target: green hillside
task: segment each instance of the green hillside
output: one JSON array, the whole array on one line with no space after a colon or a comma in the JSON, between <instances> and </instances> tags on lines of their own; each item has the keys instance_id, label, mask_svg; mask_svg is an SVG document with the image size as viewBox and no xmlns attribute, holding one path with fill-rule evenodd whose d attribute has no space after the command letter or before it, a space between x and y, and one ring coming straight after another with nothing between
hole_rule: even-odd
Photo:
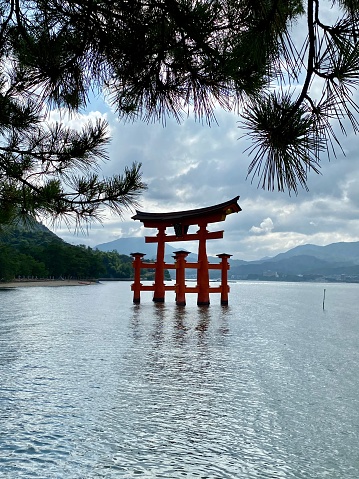
<instances>
[{"instance_id":1,"label":"green hillside","mask_svg":"<svg viewBox=\"0 0 359 479\"><path fill-rule=\"evenodd\" d=\"M20 226L9 228L0 232L0 281L7 281L17 278L53 278L88 279L100 278L117 279L133 278L132 257L114 251L104 252L83 245L77 246L71 245L65 242L42 225L37 225L30 230ZM143 279L154 279L154 270L143 270Z\"/></svg>"}]
</instances>

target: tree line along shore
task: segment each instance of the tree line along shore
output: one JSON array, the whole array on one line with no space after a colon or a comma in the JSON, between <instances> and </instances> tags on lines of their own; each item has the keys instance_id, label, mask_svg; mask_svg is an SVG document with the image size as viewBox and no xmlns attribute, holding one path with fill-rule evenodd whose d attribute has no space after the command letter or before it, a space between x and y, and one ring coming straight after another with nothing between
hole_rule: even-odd
<instances>
[{"instance_id":1,"label":"tree line along shore","mask_svg":"<svg viewBox=\"0 0 359 479\"><path fill-rule=\"evenodd\" d=\"M77 246L68 244L44 227L39 225L31 231L21 227L14 227L0 233L0 283L7 283L11 281L26 283L33 282L54 284L53 281L59 281L61 286L65 281L75 283L79 281L95 280L99 278L110 279L133 279L132 257L120 254L116 251L104 252L82 245ZM143 279L151 280L154 276L154 270L143 270Z\"/></svg>"}]
</instances>

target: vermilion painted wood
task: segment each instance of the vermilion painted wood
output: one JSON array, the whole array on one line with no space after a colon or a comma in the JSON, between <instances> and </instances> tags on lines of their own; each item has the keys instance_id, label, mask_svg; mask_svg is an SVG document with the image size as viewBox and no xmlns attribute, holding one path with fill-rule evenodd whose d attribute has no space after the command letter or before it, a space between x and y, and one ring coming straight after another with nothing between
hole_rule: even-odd
<instances>
[{"instance_id":1,"label":"vermilion painted wood","mask_svg":"<svg viewBox=\"0 0 359 479\"><path fill-rule=\"evenodd\" d=\"M239 195L231 200L220 204L200 209L165 213L149 213L137 211L132 218L141 221L145 227L157 228L158 232L155 237L145 236L146 243L157 243L157 256L155 264L142 261L144 254L140 253L132 253L135 272L135 278L131 288L134 293L133 299L134 303L140 303L140 291L154 291L153 301L162 303L165 299L165 291L176 291L176 305L186 305L185 293L198 293L197 305L210 305L210 293L221 292L221 305L228 305L228 273L229 265L228 260L231 255L226 254L216 255L222 259L221 264L209 264L206 248L206 240L223 238L223 231L208 232L206 226L210 223L224 221L227 215L242 210L237 202ZM186 258L189 253L185 251L179 251L175 253L175 265L165 263L165 243L177 241L193 241L198 240L198 262L187 263ZM142 285L140 281L140 271L144 268L155 268L155 280L153 285ZM221 287L209 287L209 269L216 269L221 270ZM185 285L185 272L186 268L197 269L197 285L193 287ZM165 269L176 269L176 286L164 285L164 273ZM199 225L199 230L195 233L187 233L190 225ZM167 227L173 227L176 234L166 235Z\"/></svg>"}]
</instances>

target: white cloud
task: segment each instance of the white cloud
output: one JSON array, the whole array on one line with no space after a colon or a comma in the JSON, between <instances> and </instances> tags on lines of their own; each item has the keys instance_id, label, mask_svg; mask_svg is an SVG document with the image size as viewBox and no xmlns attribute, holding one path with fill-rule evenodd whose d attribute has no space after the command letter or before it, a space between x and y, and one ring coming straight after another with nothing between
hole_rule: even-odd
<instances>
[{"instance_id":1,"label":"white cloud","mask_svg":"<svg viewBox=\"0 0 359 479\"><path fill-rule=\"evenodd\" d=\"M90 121L94 123L98 119L102 119L107 121L107 113L98 111L91 111L87 113L70 113L63 109L57 109L50 111L47 120L49 124L57 122L62 123L66 123L70 127L74 129L79 130L87 123ZM113 134L110 128L109 130L109 134Z\"/></svg>"},{"instance_id":2,"label":"white cloud","mask_svg":"<svg viewBox=\"0 0 359 479\"><path fill-rule=\"evenodd\" d=\"M254 234L256 235L267 234L271 232L273 230L274 226L273 221L269 217L265 219L260 223L259 227L253 226L251 227L249 231Z\"/></svg>"}]
</instances>

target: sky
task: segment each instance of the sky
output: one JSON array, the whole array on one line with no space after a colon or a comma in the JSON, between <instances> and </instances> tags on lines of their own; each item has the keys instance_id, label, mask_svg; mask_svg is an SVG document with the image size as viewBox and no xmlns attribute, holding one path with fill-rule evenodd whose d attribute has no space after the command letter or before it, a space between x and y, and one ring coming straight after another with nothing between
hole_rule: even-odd
<instances>
[{"instance_id":1,"label":"sky","mask_svg":"<svg viewBox=\"0 0 359 479\"><path fill-rule=\"evenodd\" d=\"M307 184L310 192L299 189L297 194L265 191L258 187L258 178L246 178L250 159L244 150L250 145L243 137L238 115L218 109L216 113L217 123L210 126L195 121L193 117L189 117L179 124L174 120L168 120L166 126L141 122L130 123L120 122L109 106L101 98L91 102L86 113L65 120L73 127L80 127L87 120L102 117L108 121L112 138L109 148L110 160L102 165L103 176L119 174L134 161L142 163L143 179L149 187L141 196L139 210L149 212L163 212L185 210L209 206L229 200L238 195L241 212L227 216L226 221L208 226L209 231L224 230L224 239L207 241L208 254L229 253L235 259L250 261L278 254L299 245L308 244L325 245L336 242L359 241L359 139L348 128L348 135L340 138L345 155L338 149L336 158L323 155L320 175L309 171ZM156 230L144 229L141 223L131 219L135 211L123 211L122 218L106 215L102 224L93 223L86 234L68 228L64 223L49 228L70 244L83 244L91 247L123 237L154 235ZM197 243L171 243L176 248L184 247L189 251L197 253ZM51 114L52 119L60 119L59 113L55 111Z\"/></svg>"}]
</instances>

